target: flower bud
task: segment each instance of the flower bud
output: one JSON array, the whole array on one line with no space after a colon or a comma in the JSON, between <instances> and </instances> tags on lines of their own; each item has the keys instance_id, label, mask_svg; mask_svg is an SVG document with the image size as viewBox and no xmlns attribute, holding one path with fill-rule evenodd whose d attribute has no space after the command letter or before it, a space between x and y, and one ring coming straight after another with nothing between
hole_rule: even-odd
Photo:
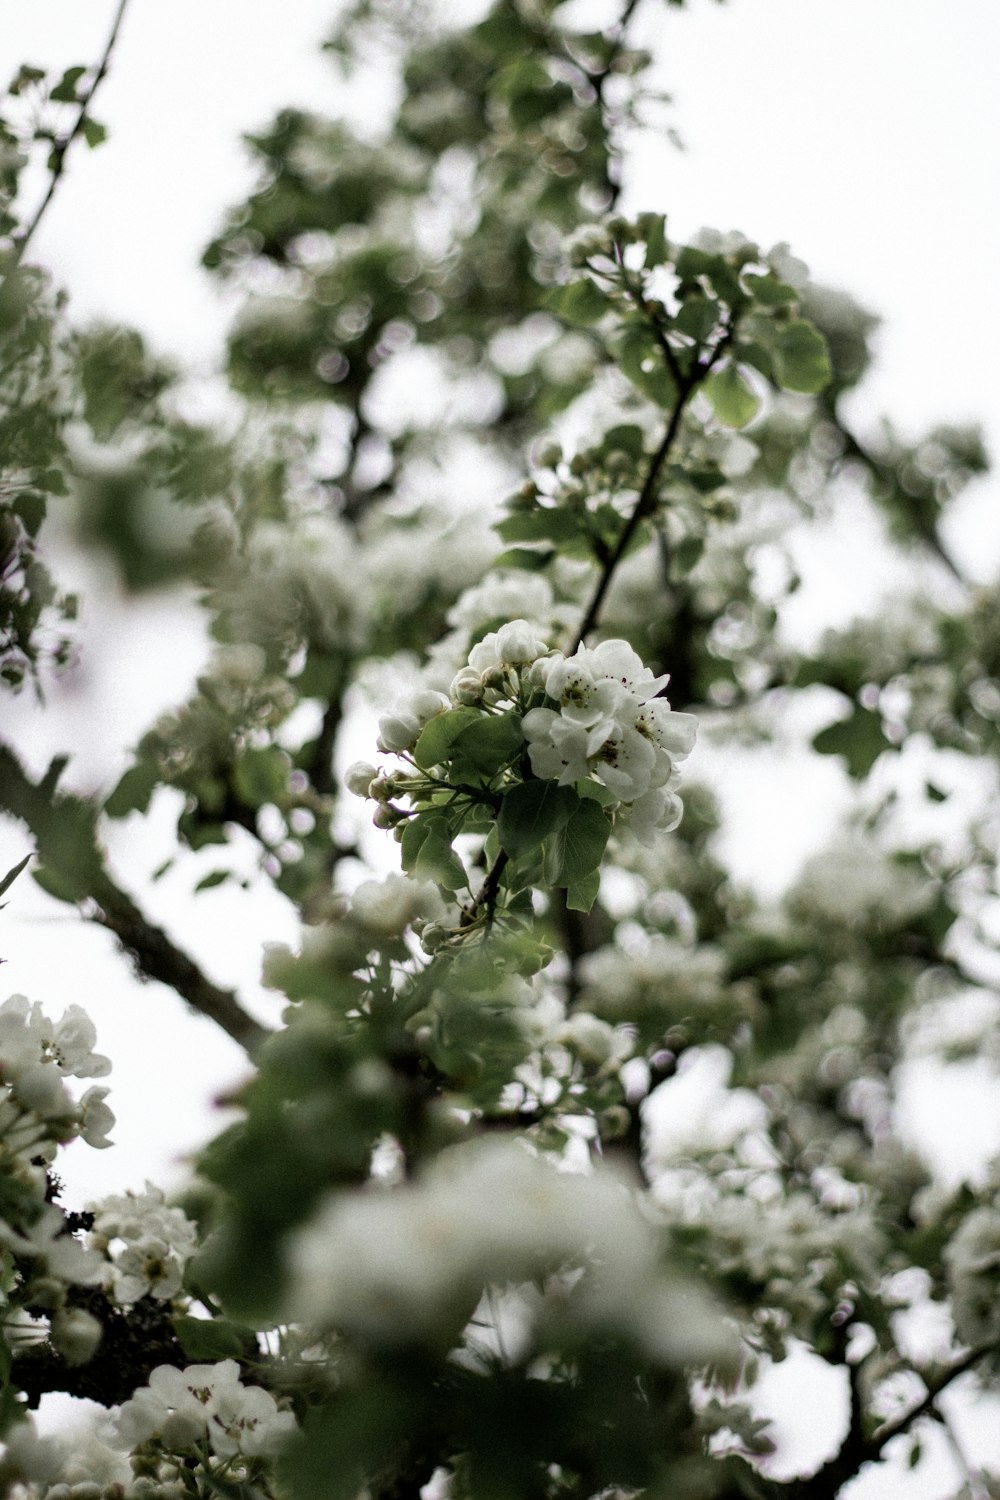
<instances>
[{"instance_id":1,"label":"flower bud","mask_svg":"<svg viewBox=\"0 0 1000 1500\"><path fill-rule=\"evenodd\" d=\"M344 775L344 784L349 791L356 796L363 798L369 797L371 784L378 773L376 767L365 761L356 761L349 766Z\"/></svg>"},{"instance_id":2,"label":"flower bud","mask_svg":"<svg viewBox=\"0 0 1000 1500\"><path fill-rule=\"evenodd\" d=\"M413 713L396 713L382 716L379 720L379 732L377 743L380 749L387 752L395 752L411 749L419 736L422 724Z\"/></svg>"},{"instance_id":3,"label":"flower bud","mask_svg":"<svg viewBox=\"0 0 1000 1500\"><path fill-rule=\"evenodd\" d=\"M406 815L390 805L382 804L376 809L372 820L375 827L384 830L394 829L404 819Z\"/></svg>"},{"instance_id":4,"label":"flower bud","mask_svg":"<svg viewBox=\"0 0 1000 1500\"><path fill-rule=\"evenodd\" d=\"M483 684L479 673L470 667L463 667L456 675L451 684L451 696L456 703L471 706L477 705L482 701L483 693Z\"/></svg>"},{"instance_id":5,"label":"flower bud","mask_svg":"<svg viewBox=\"0 0 1000 1500\"><path fill-rule=\"evenodd\" d=\"M536 461L540 468L555 469L562 460L562 449L559 443L549 439L538 448Z\"/></svg>"},{"instance_id":6,"label":"flower bud","mask_svg":"<svg viewBox=\"0 0 1000 1500\"><path fill-rule=\"evenodd\" d=\"M74 1366L89 1362L96 1350L102 1337L102 1327L99 1321L81 1308L62 1307L54 1316L51 1323L50 1337L53 1344L69 1365Z\"/></svg>"}]
</instances>

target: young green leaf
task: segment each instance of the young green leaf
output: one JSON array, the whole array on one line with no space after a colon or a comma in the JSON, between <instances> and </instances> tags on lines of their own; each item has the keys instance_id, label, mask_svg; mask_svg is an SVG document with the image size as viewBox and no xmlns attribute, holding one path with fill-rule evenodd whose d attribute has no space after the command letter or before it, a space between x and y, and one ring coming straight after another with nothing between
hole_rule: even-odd
<instances>
[{"instance_id":1,"label":"young green leaf","mask_svg":"<svg viewBox=\"0 0 1000 1500\"><path fill-rule=\"evenodd\" d=\"M759 399L734 363L728 361L721 369L708 377L704 384L704 390L719 421L732 428L741 428L748 424L758 412L760 404Z\"/></svg>"},{"instance_id":2,"label":"young green leaf","mask_svg":"<svg viewBox=\"0 0 1000 1500\"><path fill-rule=\"evenodd\" d=\"M448 760L454 742L463 731L483 717L478 709L467 707L460 707L439 714L429 720L420 735L413 750L414 760L421 769L430 770Z\"/></svg>"},{"instance_id":3,"label":"young green leaf","mask_svg":"<svg viewBox=\"0 0 1000 1500\"><path fill-rule=\"evenodd\" d=\"M579 804L578 794L571 787L563 787L550 780L532 780L513 787L503 798L497 823L500 846L515 859L539 846L551 833L564 826Z\"/></svg>"},{"instance_id":4,"label":"young green leaf","mask_svg":"<svg viewBox=\"0 0 1000 1500\"><path fill-rule=\"evenodd\" d=\"M609 818L596 800L581 799L564 824L552 833L547 852L547 870L554 885L569 887L587 879L599 868L611 831Z\"/></svg>"},{"instance_id":5,"label":"young green leaf","mask_svg":"<svg viewBox=\"0 0 1000 1500\"><path fill-rule=\"evenodd\" d=\"M782 328L773 343L772 350L775 375L779 385L784 389L811 394L817 393L825 387L833 374L825 339L812 325L803 321L795 321Z\"/></svg>"}]
</instances>

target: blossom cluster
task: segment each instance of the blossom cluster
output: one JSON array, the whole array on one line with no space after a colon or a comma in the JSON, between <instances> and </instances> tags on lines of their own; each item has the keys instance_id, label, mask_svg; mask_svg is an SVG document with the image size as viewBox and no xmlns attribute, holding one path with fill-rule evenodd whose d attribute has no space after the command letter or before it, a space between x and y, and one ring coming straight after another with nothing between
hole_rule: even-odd
<instances>
[{"instance_id":1,"label":"blossom cluster","mask_svg":"<svg viewBox=\"0 0 1000 1500\"><path fill-rule=\"evenodd\" d=\"M106 1254L105 1284L117 1303L128 1306L147 1294L164 1301L173 1298L181 1289L184 1267L196 1247L197 1229L180 1208L166 1206L163 1191L147 1182L145 1192L110 1196L100 1201L87 1204L87 1210L95 1216L87 1238L88 1247Z\"/></svg>"},{"instance_id":2,"label":"blossom cluster","mask_svg":"<svg viewBox=\"0 0 1000 1500\"><path fill-rule=\"evenodd\" d=\"M673 711L661 694L670 677L653 673L624 639L610 639L593 648L581 646L570 656L550 647L530 620L518 618L485 635L470 649L467 662L451 680L449 694L423 687L393 712L380 717L378 746L383 752L410 755L430 721L452 709L476 708L489 715L516 715L533 777L569 787L582 780L597 780L608 790L610 803L628 810L639 840L651 843L654 829L670 831L681 819L677 766L693 749L697 725L693 715ZM390 828L399 817L387 806L392 795L422 790L408 785L406 775L379 775L376 768L360 761L349 768L345 781L351 790L380 802L375 824Z\"/></svg>"},{"instance_id":3,"label":"blossom cluster","mask_svg":"<svg viewBox=\"0 0 1000 1500\"><path fill-rule=\"evenodd\" d=\"M221 1458L262 1456L273 1453L297 1427L293 1414L280 1409L274 1397L258 1385L242 1385L239 1364L231 1359L213 1364L194 1364L180 1370L163 1364L152 1371L147 1385L139 1388L119 1409L114 1426L119 1443L130 1450L151 1443L170 1453L194 1451L207 1440L212 1453Z\"/></svg>"},{"instance_id":4,"label":"blossom cluster","mask_svg":"<svg viewBox=\"0 0 1000 1500\"><path fill-rule=\"evenodd\" d=\"M57 1145L79 1136L92 1146L102 1148L110 1145L107 1135L115 1120L105 1101L109 1089L93 1086L75 1100L66 1087L65 1079L105 1076L110 1070L109 1059L93 1051L97 1031L80 1006L70 1006L57 1024L46 1017L38 1003L33 1004L21 995L13 995L0 1006L0 1149L6 1159L25 1163L36 1157L52 1158Z\"/></svg>"},{"instance_id":5,"label":"blossom cluster","mask_svg":"<svg viewBox=\"0 0 1000 1500\"><path fill-rule=\"evenodd\" d=\"M726 1357L732 1341L716 1310L696 1287L661 1269L658 1236L633 1203L628 1187L610 1168L586 1175L564 1172L513 1142L487 1141L454 1148L438 1158L418 1182L390 1191L334 1195L298 1235L292 1252L291 1316L363 1333L368 1338L391 1344L449 1338L464 1326L487 1287L528 1282L573 1267L585 1270L582 1279L573 1281L574 1307L584 1325L617 1328L644 1346L652 1357L671 1365Z\"/></svg>"},{"instance_id":6,"label":"blossom cluster","mask_svg":"<svg viewBox=\"0 0 1000 1500\"><path fill-rule=\"evenodd\" d=\"M193 1493L191 1482L192 1462L197 1457L207 1474L229 1484L257 1473L260 1460L269 1458L298 1427L291 1412L281 1409L273 1396L258 1385L242 1385L235 1359L213 1364L191 1365L183 1369L160 1365L152 1371L148 1382L120 1407L81 1413L71 1436L42 1436L28 1416L6 1432L0 1466L0 1481L17 1481L16 1494L35 1500L97 1500L101 1496L133 1500L182 1500Z\"/></svg>"},{"instance_id":7,"label":"blossom cluster","mask_svg":"<svg viewBox=\"0 0 1000 1500\"><path fill-rule=\"evenodd\" d=\"M534 775L566 785L593 774L633 811L634 826L641 836L649 826L669 830L679 822L682 808L675 791L678 779L674 764L687 756L695 745L696 721L692 715L672 711L667 700L657 697L669 680L667 675L656 677L624 640L606 640L593 649L581 646L571 658L556 652L540 661L534 674L548 698L558 704L557 710L543 705L532 709L522 722Z\"/></svg>"}]
</instances>

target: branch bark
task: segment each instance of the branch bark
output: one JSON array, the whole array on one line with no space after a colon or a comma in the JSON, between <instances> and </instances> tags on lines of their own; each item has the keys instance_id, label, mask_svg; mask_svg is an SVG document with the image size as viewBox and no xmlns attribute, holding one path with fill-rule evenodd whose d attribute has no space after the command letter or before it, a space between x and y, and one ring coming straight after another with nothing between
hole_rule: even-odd
<instances>
[{"instance_id":1,"label":"branch bark","mask_svg":"<svg viewBox=\"0 0 1000 1500\"><path fill-rule=\"evenodd\" d=\"M87 917L114 933L142 976L169 985L194 1010L212 1020L251 1054L270 1033L242 1008L234 992L215 985L165 931L150 920L108 872L96 835L96 809L80 797L56 795L54 783L62 764L58 763L38 782L33 781L9 747L0 745L0 806L29 827L37 840L38 853L49 872L59 881L61 897L77 905Z\"/></svg>"}]
</instances>

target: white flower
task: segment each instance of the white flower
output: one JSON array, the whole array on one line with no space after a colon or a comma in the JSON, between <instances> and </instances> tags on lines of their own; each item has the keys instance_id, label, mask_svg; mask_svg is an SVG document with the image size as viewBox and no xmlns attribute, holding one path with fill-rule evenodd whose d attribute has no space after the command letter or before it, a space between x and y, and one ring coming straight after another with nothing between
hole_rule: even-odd
<instances>
[{"instance_id":1,"label":"white flower","mask_svg":"<svg viewBox=\"0 0 1000 1500\"><path fill-rule=\"evenodd\" d=\"M361 883L351 895L350 917L367 931L382 936L399 936L418 918L430 921L442 921L446 908L437 887L430 883L399 874L391 874L381 880L369 880Z\"/></svg>"},{"instance_id":2,"label":"white flower","mask_svg":"<svg viewBox=\"0 0 1000 1500\"><path fill-rule=\"evenodd\" d=\"M484 687L481 674L470 666L465 666L457 673L452 681L450 689L450 696L455 703L468 706L472 706L482 703Z\"/></svg>"},{"instance_id":3,"label":"white flower","mask_svg":"<svg viewBox=\"0 0 1000 1500\"><path fill-rule=\"evenodd\" d=\"M675 763L691 753L697 726L693 715L674 713L665 700L653 698L668 682L666 675L655 677L625 640L611 639L592 649L581 647L570 659L557 652L535 663L529 679L559 705L558 711L544 706L529 710L521 722L534 775L565 785L595 775L625 804L632 804L655 789L668 789L646 802L640 823L674 827L678 814L678 800L673 795Z\"/></svg>"},{"instance_id":4,"label":"white flower","mask_svg":"<svg viewBox=\"0 0 1000 1500\"><path fill-rule=\"evenodd\" d=\"M344 775L344 784L351 793L362 798L368 798L371 783L378 774L377 768L369 762L356 761L349 765Z\"/></svg>"},{"instance_id":5,"label":"white flower","mask_svg":"<svg viewBox=\"0 0 1000 1500\"><path fill-rule=\"evenodd\" d=\"M490 622L515 616L544 620L553 608L553 592L548 580L540 575L519 571L509 573L492 573L462 594L448 612L447 620L450 625L470 633Z\"/></svg>"},{"instance_id":6,"label":"white flower","mask_svg":"<svg viewBox=\"0 0 1000 1500\"><path fill-rule=\"evenodd\" d=\"M37 1270L63 1281L87 1285L99 1279L101 1268L99 1258L86 1249L68 1232L65 1217L54 1205L46 1204L30 1229L21 1232L0 1219L0 1242L6 1245L17 1255L32 1259L36 1264Z\"/></svg>"},{"instance_id":7,"label":"white flower","mask_svg":"<svg viewBox=\"0 0 1000 1500\"><path fill-rule=\"evenodd\" d=\"M170 1451L187 1451L207 1435L215 1455L228 1458L238 1453L251 1456L274 1451L296 1425L292 1414L280 1411L273 1396L257 1386L244 1387L239 1380L239 1366L234 1359L217 1363L188 1366L182 1371L170 1366L159 1366L150 1373L148 1386L139 1389L120 1409L116 1422L118 1441L130 1449L154 1439Z\"/></svg>"},{"instance_id":8,"label":"white flower","mask_svg":"<svg viewBox=\"0 0 1000 1500\"><path fill-rule=\"evenodd\" d=\"M943 1251L952 1299L952 1310L957 1334L966 1345L973 1346L994 1341L1000 1336L1000 1209L985 1205L970 1212Z\"/></svg>"},{"instance_id":9,"label":"white flower","mask_svg":"<svg viewBox=\"0 0 1000 1500\"><path fill-rule=\"evenodd\" d=\"M809 269L805 262L791 254L787 242L780 242L767 252L765 260L771 270L778 279L798 290L802 290L808 281Z\"/></svg>"},{"instance_id":10,"label":"white flower","mask_svg":"<svg viewBox=\"0 0 1000 1500\"><path fill-rule=\"evenodd\" d=\"M583 1268L586 1274L573 1288L575 1310L584 1323L624 1328L661 1359L675 1363L722 1354L727 1340L716 1317L698 1290L662 1275L656 1234L640 1214L625 1183L606 1167L586 1176L562 1172L511 1142L482 1141L441 1153L420 1180L388 1191L343 1193L331 1199L293 1242L293 1316L356 1330L386 1343L456 1338L486 1286L530 1281L569 1267ZM666 1310L687 1301L688 1313L675 1334Z\"/></svg>"},{"instance_id":11,"label":"white flower","mask_svg":"<svg viewBox=\"0 0 1000 1500\"><path fill-rule=\"evenodd\" d=\"M82 1078L106 1076L112 1070L109 1058L92 1051L97 1035L93 1022L80 1006L70 1005L58 1023L52 1023L37 1004L32 1008L31 1023L32 1031L39 1039L43 1056L50 1057L64 1075Z\"/></svg>"},{"instance_id":12,"label":"white flower","mask_svg":"<svg viewBox=\"0 0 1000 1500\"><path fill-rule=\"evenodd\" d=\"M95 1217L88 1238L88 1246L106 1253L108 1260L104 1274L105 1283L120 1304L129 1305L147 1294L168 1301L181 1289L184 1266L196 1247L197 1230L181 1209L167 1206L162 1191L147 1183L146 1192L112 1196L86 1205Z\"/></svg>"},{"instance_id":13,"label":"white flower","mask_svg":"<svg viewBox=\"0 0 1000 1500\"><path fill-rule=\"evenodd\" d=\"M85 1142L96 1149L102 1149L112 1145L107 1133L115 1126L115 1115L104 1101L109 1092L108 1088L93 1086L84 1093L79 1102L80 1122L80 1135Z\"/></svg>"},{"instance_id":14,"label":"white flower","mask_svg":"<svg viewBox=\"0 0 1000 1500\"><path fill-rule=\"evenodd\" d=\"M394 712L379 719L378 747L384 751L395 752L412 749L424 726L432 718L451 707L449 699L442 693L424 689L413 695L407 703Z\"/></svg>"}]
</instances>

